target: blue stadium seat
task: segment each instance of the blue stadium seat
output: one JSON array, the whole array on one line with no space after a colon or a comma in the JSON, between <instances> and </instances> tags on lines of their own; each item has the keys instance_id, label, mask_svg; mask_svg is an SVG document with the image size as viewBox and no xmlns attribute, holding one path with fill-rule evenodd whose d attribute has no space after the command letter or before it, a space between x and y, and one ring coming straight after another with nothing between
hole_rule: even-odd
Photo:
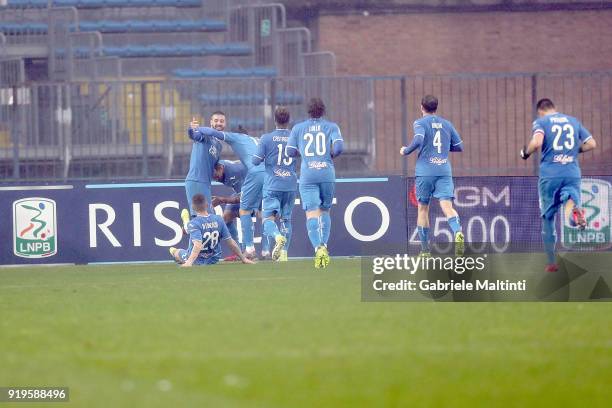
<instances>
[{"instance_id":1,"label":"blue stadium seat","mask_svg":"<svg viewBox=\"0 0 612 408\"><path fill-rule=\"evenodd\" d=\"M183 69L177 69L172 72L176 77L183 78L213 78L236 77L275 77L277 73L276 69L271 67L253 67L255 68L219 70L205 70Z\"/></svg>"},{"instance_id":2,"label":"blue stadium seat","mask_svg":"<svg viewBox=\"0 0 612 408\"><path fill-rule=\"evenodd\" d=\"M220 105L229 106L261 104L265 102L265 97L261 94L236 94L216 95L202 94L199 98L202 103L206 105ZM275 99L276 104L289 105L301 104L304 100L303 96L288 92L277 92Z\"/></svg>"},{"instance_id":3,"label":"blue stadium seat","mask_svg":"<svg viewBox=\"0 0 612 408\"><path fill-rule=\"evenodd\" d=\"M156 32L175 32L212 31L224 31L226 27L225 23L221 21L209 20L199 20L191 21L187 20L179 21L153 20L127 20L123 21L103 20L98 21L81 21L79 24L79 31L88 32L98 31L104 33L132 33L137 32L141 33ZM0 32L23 34L28 33L38 33L43 34L48 31L48 24L42 23L0 22ZM220 45L218 53L245 52L242 45L235 47L226 50ZM70 31L76 31L74 25L70 25Z\"/></svg>"},{"instance_id":4,"label":"blue stadium seat","mask_svg":"<svg viewBox=\"0 0 612 408\"><path fill-rule=\"evenodd\" d=\"M202 5L202 0L52 0L53 6L58 7L93 8L115 7L119 8L130 7L198 7ZM7 5L8 8L46 8L48 4L47 0L8 0Z\"/></svg>"},{"instance_id":5,"label":"blue stadium seat","mask_svg":"<svg viewBox=\"0 0 612 408\"><path fill-rule=\"evenodd\" d=\"M262 119L245 119L232 117L230 121L230 131L237 131L240 126L248 132L251 133L255 131L260 131L264 130L265 126L265 121Z\"/></svg>"}]
</instances>

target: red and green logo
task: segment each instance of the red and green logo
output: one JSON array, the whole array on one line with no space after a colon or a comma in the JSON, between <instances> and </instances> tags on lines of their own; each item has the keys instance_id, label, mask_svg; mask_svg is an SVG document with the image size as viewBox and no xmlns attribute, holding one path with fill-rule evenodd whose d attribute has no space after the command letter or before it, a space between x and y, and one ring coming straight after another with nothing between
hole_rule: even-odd
<instances>
[{"instance_id":1,"label":"red and green logo","mask_svg":"<svg viewBox=\"0 0 612 408\"><path fill-rule=\"evenodd\" d=\"M13 223L14 255L26 258L40 258L54 256L57 252L56 204L54 200L43 198L28 198L19 200L13 202Z\"/></svg>"}]
</instances>

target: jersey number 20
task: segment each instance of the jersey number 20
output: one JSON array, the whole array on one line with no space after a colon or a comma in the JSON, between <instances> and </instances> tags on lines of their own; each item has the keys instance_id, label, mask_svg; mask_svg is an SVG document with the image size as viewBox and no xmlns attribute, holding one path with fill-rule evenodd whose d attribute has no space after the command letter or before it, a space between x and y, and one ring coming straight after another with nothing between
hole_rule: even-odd
<instances>
[{"instance_id":1,"label":"jersey number 20","mask_svg":"<svg viewBox=\"0 0 612 408\"><path fill-rule=\"evenodd\" d=\"M313 134L309 133L304 134L304 139L307 143L305 147L304 152L305 156L313 157L315 154L312 150L312 146L314 143L317 156L321 156L325 155L326 151L326 135L322 132L318 132L314 137Z\"/></svg>"},{"instance_id":2,"label":"jersey number 20","mask_svg":"<svg viewBox=\"0 0 612 408\"><path fill-rule=\"evenodd\" d=\"M570 124L566 124L561 127L560 125L554 124L551 129L555 134L553 145L553 150L560 151L564 149L564 147L569 150L573 148L575 144L574 133L574 128ZM565 139L562 146L560 143L560 141L562 134L565 134Z\"/></svg>"}]
</instances>

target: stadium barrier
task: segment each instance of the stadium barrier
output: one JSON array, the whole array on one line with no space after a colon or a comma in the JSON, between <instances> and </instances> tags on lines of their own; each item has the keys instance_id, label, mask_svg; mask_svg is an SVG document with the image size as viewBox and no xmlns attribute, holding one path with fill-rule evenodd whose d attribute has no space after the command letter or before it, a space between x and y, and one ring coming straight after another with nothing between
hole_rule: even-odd
<instances>
[{"instance_id":1,"label":"stadium barrier","mask_svg":"<svg viewBox=\"0 0 612 408\"><path fill-rule=\"evenodd\" d=\"M0 186L0 239L3 243L0 254L0 265L35 264L169 261L168 247L187 247L187 238L182 234L179 212L187 204L182 180L157 182L98 184L77 183L37 186ZM419 244L416 232L416 203L413 179L394 176L376 178L338 179L336 193L332 210L332 230L329 247L333 256L359 256L374 248L380 248L381 254L392 255L399 248L413 254L418 252ZM488 246L494 252L511 251L513 243L527 245L530 251L541 251L541 241L536 177L458 177L455 181L455 206L460 215L467 241ZM609 250L612 245L611 233L612 205L612 176L584 177L582 184L582 196L589 227L583 232L568 228L560 218L557 225L560 248L571 247L578 242L585 249ZM293 237L289 255L293 257L310 257L312 252L305 228L305 214L296 202L293 215ZM449 241L451 235L445 219L432 204L431 224L432 240L442 244ZM228 192L226 186L214 185L213 194L222 195ZM257 222L256 243L260 239L261 225Z\"/></svg>"},{"instance_id":2,"label":"stadium barrier","mask_svg":"<svg viewBox=\"0 0 612 408\"><path fill-rule=\"evenodd\" d=\"M399 147L407 144L412 134L412 122L420 116L419 103L423 94L432 93L440 98L439 114L453 122L464 140L464 152L451 156L454 174L464 176L525 176L537 174L538 159L522 161L517 153L530 137L535 100L550 96L562 112L578 117L597 139L598 149L580 156L584 174L612 174L612 103L612 73L424 76L404 77L279 77L273 68L209 70L184 70L176 72L185 78L158 80L94 81L34 84L21 82L11 62L0 62L4 68L0 77L0 176L4 181L17 183L47 181L181 178L187 173L191 143L184 130L194 115L204 124L212 111L222 110L227 113L231 131L243 124L254 137L274 129L273 110L277 104L289 104L293 123L306 118L306 104L311 97L320 96L327 105L329 118L339 124L345 140L346 153L338 158L337 167L339 176L412 175L416 155L405 158L398 154ZM92 59L102 79L107 72L122 73L122 65L111 59L102 64L100 56Z\"/></svg>"}]
</instances>

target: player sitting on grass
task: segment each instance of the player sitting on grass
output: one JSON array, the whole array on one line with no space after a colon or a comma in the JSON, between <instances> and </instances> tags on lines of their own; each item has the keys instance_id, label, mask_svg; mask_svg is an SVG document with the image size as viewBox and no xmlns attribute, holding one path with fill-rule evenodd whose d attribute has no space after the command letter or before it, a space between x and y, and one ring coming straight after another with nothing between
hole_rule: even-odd
<instances>
[{"instance_id":1,"label":"player sitting on grass","mask_svg":"<svg viewBox=\"0 0 612 408\"><path fill-rule=\"evenodd\" d=\"M170 253L177 263L184 267L189 267L193 265L209 265L216 264L219 260L221 255L220 240L226 241L233 252L246 264L252 264L253 262L245 257L242 253L238 245L232 238L222 218L216 214L208 214L209 207L205 197L201 194L195 194L192 199L192 209L196 213L196 217L191 219L187 224L187 232L189 235L189 246L187 250L183 249L178 249L173 247L169 249Z\"/></svg>"},{"instance_id":2,"label":"player sitting on grass","mask_svg":"<svg viewBox=\"0 0 612 408\"><path fill-rule=\"evenodd\" d=\"M520 157L526 161L532 153L541 148L542 152L540 164L539 189L540 205L542 221L542 235L548 262L545 272L555 272L559 269L555 262L555 253L556 235L554 223L556 214L561 205L565 205L565 215L569 220L570 225L582 229L586 228L587 224L584 211L580 206L581 200L580 189L581 173L578 161L578 154L592 150L596 147L596 142L587 129L575 118L556 111L553 102L549 99L545 98L538 101L536 108L539 118L533 122L533 134L529 145L520 151Z\"/></svg>"},{"instance_id":3,"label":"player sitting on grass","mask_svg":"<svg viewBox=\"0 0 612 408\"><path fill-rule=\"evenodd\" d=\"M463 150L461 138L452 123L435 114L438 106L438 99L432 95L427 95L422 98L421 105L422 118L414 122L414 137L411 145L400 149L400 154L408 155L415 150L419 149L415 173L416 192L418 203L418 212L417 225L422 248L421 256L430 256L429 243L429 204L432 196L437 198L453 232L455 240L455 252L457 256L462 256L464 252L464 238L458 214L453 207L454 189L451 165L448 157L450 152L459 152Z\"/></svg>"},{"instance_id":4,"label":"player sitting on grass","mask_svg":"<svg viewBox=\"0 0 612 408\"><path fill-rule=\"evenodd\" d=\"M272 239L274 239L275 245L272 252L272 260L283 262L287 261L287 253L291 238L292 227L291 222L292 211L294 206L297 187L296 162L293 158L287 156L285 150L290 133L288 129L290 114L286 108L278 107L275 111L276 130L261 137L257 152L253 157L253 164L258 165L264 161L266 172L262 205L264 221L263 225L265 234ZM277 216L281 226L280 231L276 223Z\"/></svg>"}]
</instances>

